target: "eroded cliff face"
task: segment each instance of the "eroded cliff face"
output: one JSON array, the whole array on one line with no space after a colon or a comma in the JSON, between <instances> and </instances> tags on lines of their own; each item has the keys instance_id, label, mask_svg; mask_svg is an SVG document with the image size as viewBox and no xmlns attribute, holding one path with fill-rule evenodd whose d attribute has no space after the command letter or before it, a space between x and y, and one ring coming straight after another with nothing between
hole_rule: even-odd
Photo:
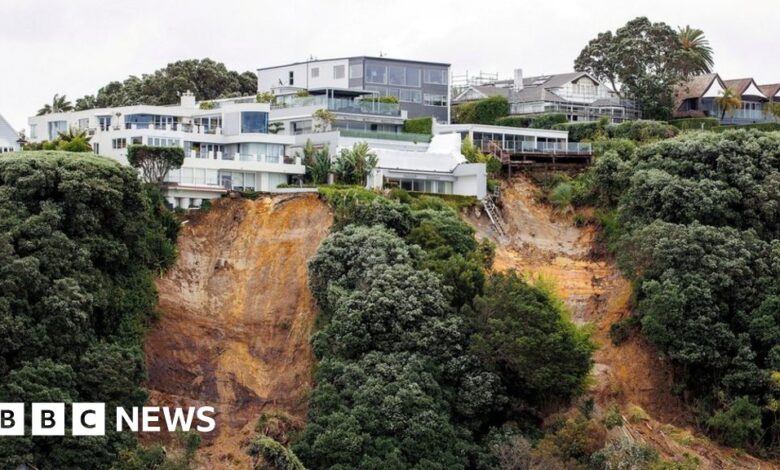
<instances>
[{"instance_id":1,"label":"eroded cliff face","mask_svg":"<svg viewBox=\"0 0 780 470\"><path fill-rule=\"evenodd\" d=\"M258 417L264 411L281 410L302 421L305 416L314 360L309 343L314 324L316 308L307 286L307 261L316 251L321 241L329 232L332 218L329 208L315 194L267 198L255 201L223 199L216 202L210 212L197 214L184 225L178 240L179 257L176 265L158 282L160 319L146 337L145 350L149 374L150 404L161 406L214 406L217 410L217 429L206 436L198 457L203 468L245 468L249 461L241 447L252 434Z\"/></svg>"}]
</instances>

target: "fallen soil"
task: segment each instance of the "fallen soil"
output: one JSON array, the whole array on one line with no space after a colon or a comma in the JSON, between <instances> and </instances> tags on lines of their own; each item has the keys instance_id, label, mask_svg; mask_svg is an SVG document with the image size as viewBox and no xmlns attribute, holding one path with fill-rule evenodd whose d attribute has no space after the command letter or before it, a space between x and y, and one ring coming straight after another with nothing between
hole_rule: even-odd
<instances>
[{"instance_id":1,"label":"fallen soil","mask_svg":"<svg viewBox=\"0 0 780 470\"><path fill-rule=\"evenodd\" d=\"M641 334L636 334L617 347L609 340L610 325L631 314L632 300L632 287L610 260L595 258L593 247L595 232L593 226L577 227L565 216L553 214L552 208L534 201L537 188L530 179L521 175L501 184L502 213L507 227L507 237L497 238L485 214L470 214L465 217L477 230L478 236L491 238L497 246L494 270L516 269L530 280L541 278L551 284L570 309L573 321L590 326L599 348L594 357L593 384L589 392L596 404L598 413L613 405L620 406L626 422L618 431L630 438L644 441L654 446L665 459L680 460L687 454L699 458L702 469L763 469L780 468L779 464L762 461L740 452L713 443L695 430L692 413L679 397L672 393L672 370ZM636 406L644 410L646 416L636 418Z\"/></svg>"},{"instance_id":2,"label":"fallen soil","mask_svg":"<svg viewBox=\"0 0 780 470\"><path fill-rule=\"evenodd\" d=\"M176 265L158 282L160 319L146 338L145 349L149 378L150 406L214 406L217 411L215 432L205 435L198 457L201 468L248 468L249 461L242 448L253 434L256 421L263 411L284 411L299 421L305 418L314 360L309 343L315 319L315 307L307 286L307 261L316 251L321 241L329 232L332 216L326 204L313 194L267 198L254 201L224 199L216 201L208 213L197 213L184 225L177 242L179 253Z\"/></svg>"}]
</instances>

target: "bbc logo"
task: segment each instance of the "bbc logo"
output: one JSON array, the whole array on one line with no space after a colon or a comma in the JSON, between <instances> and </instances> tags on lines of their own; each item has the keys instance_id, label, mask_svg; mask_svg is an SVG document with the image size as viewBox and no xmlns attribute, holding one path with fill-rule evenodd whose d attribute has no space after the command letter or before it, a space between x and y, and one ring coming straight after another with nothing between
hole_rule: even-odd
<instances>
[{"instance_id":1,"label":"bbc logo","mask_svg":"<svg viewBox=\"0 0 780 470\"><path fill-rule=\"evenodd\" d=\"M65 426L66 416L64 403L31 403L31 434L39 436L65 436ZM72 403L71 408L72 413L71 428L71 436L96 436L105 434L105 403ZM25 403L0 403L0 436L25 436Z\"/></svg>"}]
</instances>

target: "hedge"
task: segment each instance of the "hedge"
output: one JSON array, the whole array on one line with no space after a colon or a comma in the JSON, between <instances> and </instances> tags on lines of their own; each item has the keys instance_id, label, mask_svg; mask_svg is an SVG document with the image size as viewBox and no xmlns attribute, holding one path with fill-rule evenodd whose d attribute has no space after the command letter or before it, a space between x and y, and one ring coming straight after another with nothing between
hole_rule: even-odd
<instances>
[{"instance_id":1,"label":"hedge","mask_svg":"<svg viewBox=\"0 0 780 470\"><path fill-rule=\"evenodd\" d=\"M414 118L405 120L403 126L403 132L407 133L426 134L432 134L432 117L421 117L419 118Z\"/></svg>"},{"instance_id":2,"label":"hedge","mask_svg":"<svg viewBox=\"0 0 780 470\"><path fill-rule=\"evenodd\" d=\"M711 117L705 117L701 118L690 118L678 119L670 121L670 124L681 130L702 130L700 129L709 130L715 128L720 127L720 122L717 118Z\"/></svg>"},{"instance_id":3,"label":"hedge","mask_svg":"<svg viewBox=\"0 0 780 470\"><path fill-rule=\"evenodd\" d=\"M628 139L638 142L644 142L674 137L679 133L679 129L665 122L646 120L627 121L619 124L605 124L602 120L589 122L560 124L553 125L553 129L560 130L565 130L569 132L569 141L578 142L589 140L593 140L598 137L606 137L620 139Z\"/></svg>"},{"instance_id":4,"label":"hedge","mask_svg":"<svg viewBox=\"0 0 780 470\"><path fill-rule=\"evenodd\" d=\"M543 114L526 116L509 116L496 119L495 124L502 126L541 129L552 129L554 125L566 123L568 122L567 116L562 113L547 113Z\"/></svg>"},{"instance_id":5,"label":"hedge","mask_svg":"<svg viewBox=\"0 0 780 470\"><path fill-rule=\"evenodd\" d=\"M494 96L477 101L459 104L455 108L455 118L458 123L465 123L486 124L491 125L495 123L497 119L508 115L510 107L507 99L502 96Z\"/></svg>"},{"instance_id":6,"label":"hedge","mask_svg":"<svg viewBox=\"0 0 780 470\"><path fill-rule=\"evenodd\" d=\"M717 128L711 129L717 132L721 132L726 130L743 129L754 129L764 131L780 131L780 123L772 122L765 123L757 123L753 124L737 125L721 126Z\"/></svg>"}]
</instances>

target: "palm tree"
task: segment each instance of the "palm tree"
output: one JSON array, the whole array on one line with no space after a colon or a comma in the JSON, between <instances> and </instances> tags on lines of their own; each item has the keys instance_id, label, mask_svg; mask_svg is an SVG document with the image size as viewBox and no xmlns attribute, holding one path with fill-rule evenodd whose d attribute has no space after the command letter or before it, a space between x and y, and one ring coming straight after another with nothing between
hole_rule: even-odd
<instances>
[{"instance_id":1,"label":"palm tree","mask_svg":"<svg viewBox=\"0 0 780 470\"><path fill-rule=\"evenodd\" d=\"M81 139L88 143L91 139L87 134L86 130L80 129L76 129L71 127L65 132L58 132L58 139L63 142L71 142L77 139Z\"/></svg>"},{"instance_id":2,"label":"palm tree","mask_svg":"<svg viewBox=\"0 0 780 470\"><path fill-rule=\"evenodd\" d=\"M46 114L63 112L67 112L73 110L73 107L70 101L68 101L66 95L55 94L52 100L52 104L46 104L39 110L37 114L38 116Z\"/></svg>"},{"instance_id":3,"label":"palm tree","mask_svg":"<svg viewBox=\"0 0 780 470\"><path fill-rule=\"evenodd\" d=\"M715 98L716 103L722 111L721 120L724 119L727 112L730 114L735 110L741 107L742 103L741 98L732 88L726 88L720 95Z\"/></svg>"},{"instance_id":4,"label":"palm tree","mask_svg":"<svg viewBox=\"0 0 780 470\"><path fill-rule=\"evenodd\" d=\"M314 184L321 184L327 182L328 175L331 171L331 158L329 152L329 148L326 146L317 151L315 156L313 159L311 164L306 167L311 176L312 180Z\"/></svg>"},{"instance_id":5,"label":"palm tree","mask_svg":"<svg viewBox=\"0 0 780 470\"><path fill-rule=\"evenodd\" d=\"M713 59L713 52L708 40L701 29L685 26L684 28L680 27L678 33L681 49L679 61L679 67L683 75L687 78L694 75L710 73L714 64Z\"/></svg>"},{"instance_id":6,"label":"palm tree","mask_svg":"<svg viewBox=\"0 0 780 470\"><path fill-rule=\"evenodd\" d=\"M375 153L371 151L369 145L365 142L354 143L352 149L343 149L333 165L333 173L337 175L341 181L350 184L364 184L366 180L366 176L378 165L378 158Z\"/></svg>"}]
</instances>

